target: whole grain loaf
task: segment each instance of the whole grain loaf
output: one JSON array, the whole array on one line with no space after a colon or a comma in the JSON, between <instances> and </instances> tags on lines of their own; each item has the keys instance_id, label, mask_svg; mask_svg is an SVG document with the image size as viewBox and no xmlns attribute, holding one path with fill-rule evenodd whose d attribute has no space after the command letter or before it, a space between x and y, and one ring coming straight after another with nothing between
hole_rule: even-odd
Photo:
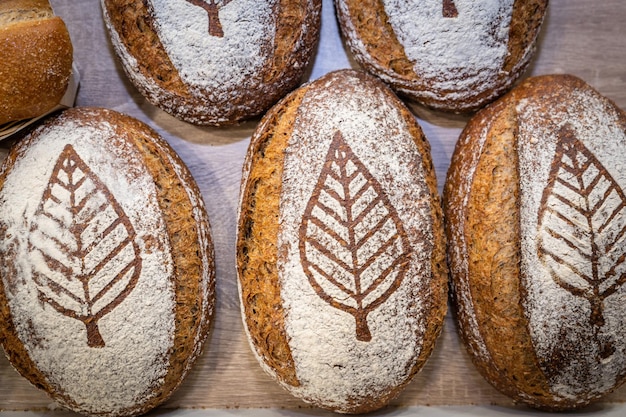
<instances>
[{"instance_id":1,"label":"whole grain loaf","mask_svg":"<svg viewBox=\"0 0 626 417\"><path fill-rule=\"evenodd\" d=\"M626 184L626 116L619 108L580 79L569 75L549 75L530 78L499 100L475 115L462 133L453 156L444 191L444 211L446 216L450 266L453 279L454 307L461 335L479 371L493 386L517 400L542 409L556 410L578 408L600 398L622 384L626 376L626 308L622 300L626 294L626 198L624 191Z\"/></svg>"},{"instance_id":2,"label":"whole grain loaf","mask_svg":"<svg viewBox=\"0 0 626 417\"><path fill-rule=\"evenodd\" d=\"M113 46L129 79L148 101L180 119L194 124L218 126L232 124L261 114L299 84L319 35L321 16L321 0L236 0L209 1L205 0L154 0L144 1L122 0L102 0L103 13Z\"/></svg>"},{"instance_id":3,"label":"whole grain loaf","mask_svg":"<svg viewBox=\"0 0 626 417\"><path fill-rule=\"evenodd\" d=\"M213 249L208 220L201 195L189 171L168 144L145 124L117 112L92 108L74 108L51 119L13 147L3 165L0 175L0 340L11 364L35 386L43 390L64 407L85 415L100 416L126 416L142 414L166 400L179 385L200 353L212 320L214 301L214 276Z\"/></svg>"},{"instance_id":4,"label":"whole grain loaf","mask_svg":"<svg viewBox=\"0 0 626 417\"><path fill-rule=\"evenodd\" d=\"M364 73L351 70L340 70L326 75L288 95L268 112L254 134L245 161L238 227L237 262L243 321L253 351L263 369L294 395L318 407L346 413L358 413L376 410L392 400L424 365L442 328L447 298L447 274L441 210L429 144L412 114L383 83Z\"/></svg>"},{"instance_id":5,"label":"whole grain loaf","mask_svg":"<svg viewBox=\"0 0 626 417\"><path fill-rule=\"evenodd\" d=\"M347 45L358 63L367 71L379 77L402 95L435 109L454 112L472 112L492 101L511 87L527 67L535 51L537 37L547 9L548 0L502 0L492 1L456 0L407 1L335 0L340 27Z\"/></svg>"}]
</instances>

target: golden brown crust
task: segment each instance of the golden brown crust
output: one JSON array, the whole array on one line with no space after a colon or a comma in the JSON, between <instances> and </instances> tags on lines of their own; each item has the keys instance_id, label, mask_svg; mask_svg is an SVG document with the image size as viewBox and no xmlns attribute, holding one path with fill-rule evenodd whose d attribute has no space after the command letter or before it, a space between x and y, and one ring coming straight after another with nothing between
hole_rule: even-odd
<instances>
[{"instance_id":1,"label":"golden brown crust","mask_svg":"<svg viewBox=\"0 0 626 417\"><path fill-rule=\"evenodd\" d=\"M202 213L203 224L198 225L195 203L189 199L188 192L198 201L202 200L201 193L186 167L166 141L159 139L158 134L132 118L123 116L111 118L117 119L118 135L133 142L143 155L145 166L155 180L158 198L168 233L174 266L173 280L176 286L175 297L175 319L176 327L173 348L170 356L168 373L156 396L143 406L143 410L151 409L168 399L180 383L199 353L212 321L213 307L206 311L203 305L209 297L209 304L213 304L215 282L214 278L213 247L208 235L204 236L200 229L209 227L206 213ZM204 271L203 258L208 259L211 278L207 294L202 285ZM204 238L209 238L206 249L199 244ZM178 166L178 170L173 166L172 161Z\"/></svg>"},{"instance_id":2,"label":"golden brown crust","mask_svg":"<svg viewBox=\"0 0 626 417\"><path fill-rule=\"evenodd\" d=\"M125 0L105 1L102 6L106 8L112 26L119 35L125 47L137 61L137 69L145 78L152 78L158 86L176 95L190 100L188 88L182 81L176 71L172 71L173 66L153 27L153 20L147 3L143 1Z\"/></svg>"},{"instance_id":3,"label":"golden brown crust","mask_svg":"<svg viewBox=\"0 0 626 417\"><path fill-rule=\"evenodd\" d=\"M71 72L72 60L72 45L66 26L60 18L52 15L48 1L19 1L13 0L2 4L0 8L0 45L0 60L3 64L0 68L0 124L12 121L39 116L57 105L66 91Z\"/></svg>"},{"instance_id":4,"label":"golden brown crust","mask_svg":"<svg viewBox=\"0 0 626 417\"><path fill-rule=\"evenodd\" d=\"M146 125L128 116L104 109L72 108L51 119L40 129L16 144L5 161L3 174L0 178L0 189L4 186L5 177L11 170L16 160L28 147L30 142L46 132L46 127L70 120L79 125L89 126L107 121L114 130L112 141L131 144L142 155L144 165L154 180L160 209L163 216L173 263L173 272L171 279L174 290L174 314L175 326L173 346L169 353L169 367L164 379L154 386L148 401L137 397L137 405L124 410L118 410L112 415L135 415L144 413L165 401L179 386L200 352L211 325L214 308L215 278L214 258L208 220L200 191L187 168L170 146ZM30 357L16 330L6 297L3 280L0 280L0 318L3 324L0 328L0 340L10 361L17 370L34 385L49 394L71 409L85 411L82 405L50 384L47 379ZM15 269L10 276L19 276L19 272ZM102 415L111 414L102 409ZM14 268L5 263L4 268ZM151 243L146 241L148 249ZM123 290L129 292L131 288Z\"/></svg>"},{"instance_id":5,"label":"golden brown crust","mask_svg":"<svg viewBox=\"0 0 626 417\"><path fill-rule=\"evenodd\" d=\"M369 71L375 71L376 66L386 68L395 73L401 78L411 80L417 77L413 69L413 65L405 55L404 48L397 39L387 19L382 2L378 0L346 0L347 14L341 8L337 8L338 20L347 26L349 18L358 34L358 38L362 40L366 49L377 65L373 66L366 60L359 61Z\"/></svg>"},{"instance_id":6,"label":"golden brown crust","mask_svg":"<svg viewBox=\"0 0 626 417\"><path fill-rule=\"evenodd\" d=\"M514 399L535 407L553 411L578 408L597 397L597 393L582 393L580 398L561 396L555 392L548 373L560 366L558 358L552 358L552 363L542 363L537 355L527 314L524 308L528 295L527 285L528 279L522 270L522 251L519 149L518 125L544 123L558 126L562 121L544 119L520 120L519 105L541 105L544 110L567 113L570 92L591 90L581 79L567 75L548 76L529 78L499 100L477 113L469 122L457 142L444 188L444 211L446 218L446 231L449 243L448 254L453 284L452 303L461 336L478 370L494 387ZM621 113L619 124L626 126L626 120ZM603 111L612 112L606 106Z\"/></svg>"},{"instance_id":7,"label":"golden brown crust","mask_svg":"<svg viewBox=\"0 0 626 417\"><path fill-rule=\"evenodd\" d=\"M284 150L290 136L299 103L304 95L304 89L300 89L286 97L265 116L260 125L268 127L261 130L259 136L253 136L246 162L251 166L243 191L238 231L237 254L237 266L239 271L242 305L248 333L252 340L259 356L274 369L278 379L294 387L299 385L284 326L284 314L280 296L280 289L276 261L279 256L277 246L279 206L283 170Z\"/></svg>"},{"instance_id":8,"label":"golden brown crust","mask_svg":"<svg viewBox=\"0 0 626 417\"><path fill-rule=\"evenodd\" d=\"M491 74L490 79L469 79L476 75L469 69L460 69L454 73L442 73L443 69L437 75L428 75L416 70L415 63L405 54L405 47L415 47L415 45L402 45L389 21L381 0L368 0L364 2L353 0L335 0L338 18L343 35L356 61L370 73L379 77L400 94L434 109L450 112L461 113L475 112L508 90L526 69L535 50L535 43L547 10L548 0L514 0L507 46L508 54L504 56L501 71ZM453 7L452 12L458 13L452 2L443 2L442 12L448 17L455 18L459 15L452 13L448 10ZM437 86L444 79L447 87ZM422 16L426 21L429 16ZM444 31L440 36L447 36Z\"/></svg>"},{"instance_id":9,"label":"golden brown crust","mask_svg":"<svg viewBox=\"0 0 626 417\"><path fill-rule=\"evenodd\" d=\"M189 85L182 79L167 53L155 28L155 14L150 3L127 0L104 0L105 19L112 34L113 45L122 61L125 72L136 87L151 103L182 120L199 125L221 126L233 124L259 115L298 85L306 68L318 38L320 23L321 0L281 0L273 9L276 24L275 42L267 42L261 46L264 55L269 57L258 74L250 73L244 83L236 84L226 77L219 82L220 90L198 85ZM247 73L251 68L245 67L240 70ZM223 71L232 70L226 67Z\"/></svg>"}]
</instances>

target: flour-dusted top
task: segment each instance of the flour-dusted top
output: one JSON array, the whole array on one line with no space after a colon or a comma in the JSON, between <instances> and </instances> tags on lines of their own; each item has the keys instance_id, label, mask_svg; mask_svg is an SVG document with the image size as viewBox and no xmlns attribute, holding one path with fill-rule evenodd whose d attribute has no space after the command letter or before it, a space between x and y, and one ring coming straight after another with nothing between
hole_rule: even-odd
<instances>
[{"instance_id":1,"label":"flour-dusted top","mask_svg":"<svg viewBox=\"0 0 626 417\"><path fill-rule=\"evenodd\" d=\"M476 111L505 92L526 68L535 49L536 38L547 7L547 0L436 0L414 1L384 0L380 2L360 2L356 0L336 0L339 22L347 43L356 60L366 69L406 96L428 106L445 111L462 112Z\"/></svg>"},{"instance_id":2,"label":"flour-dusted top","mask_svg":"<svg viewBox=\"0 0 626 417\"><path fill-rule=\"evenodd\" d=\"M574 399L581 395L596 396L610 391L622 380L626 366L626 309L623 304L626 293L626 159L624 155L626 132L623 117L613 104L588 87L567 80L556 93L544 93L539 97L521 97L517 104L522 254L522 283L526 291L523 301L536 354L553 391L563 398ZM553 101L551 95L561 98ZM549 99L551 106L543 105Z\"/></svg>"},{"instance_id":3,"label":"flour-dusted top","mask_svg":"<svg viewBox=\"0 0 626 417\"><path fill-rule=\"evenodd\" d=\"M115 50L129 78L147 99L165 111L185 121L196 124L217 126L234 123L260 114L297 85L306 68L319 33L321 0L292 0L284 3L274 0L255 1L249 0L152 0L130 4L121 0L102 0L103 15Z\"/></svg>"},{"instance_id":4,"label":"flour-dusted top","mask_svg":"<svg viewBox=\"0 0 626 417\"><path fill-rule=\"evenodd\" d=\"M0 194L0 221L2 225L2 278L13 326L30 359L62 399L68 399L88 413L116 412L131 409L141 400L150 398L167 374L175 329L173 268L170 245L153 178L145 167L142 157L134 146L120 139L113 126L106 121L87 123L68 120L45 128L25 143L6 175Z\"/></svg>"},{"instance_id":5,"label":"flour-dusted top","mask_svg":"<svg viewBox=\"0 0 626 417\"><path fill-rule=\"evenodd\" d=\"M291 137L285 150L278 234L278 276L285 315L285 327L299 385L286 387L300 397L336 410L347 410L363 398L383 397L408 379L423 346L426 329L426 309L430 308L431 260L434 239L432 206L421 154L397 104L383 85L377 85L352 72L345 72L317 82L308 88L298 109Z\"/></svg>"},{"instance_id":6,"label":"flour-dusted top","mask_svg":"<svg viewBox=\"0 0 626 417\"><path fill-rule=\"evenodd\" d=\"M431 85L432 90L423 94L441 94L445 92L456 91L448 94L464 95L468 89L493 89L509 51L508 44L510 27L514 0L455 0L456 16L451 16L444 13L441 0L407 2L395 0L384 0L385 11L396 36L402 45L409 60L413 63L415 72Z\"/></svg>"}]
</instances>

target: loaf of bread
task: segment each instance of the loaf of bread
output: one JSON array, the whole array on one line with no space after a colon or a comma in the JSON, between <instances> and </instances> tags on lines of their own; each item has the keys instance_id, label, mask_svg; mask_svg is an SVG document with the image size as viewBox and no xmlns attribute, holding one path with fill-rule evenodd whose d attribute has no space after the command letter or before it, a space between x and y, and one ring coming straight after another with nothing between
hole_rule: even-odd
<instances>
[{"instance_id":1,"label":"loaf of bread","mask_svg":"<svg viewBox=\"0 0 626 417\"><path fill-rule=\"evenodd\" d=\"M318 407L346 413L360 413L378 409L394 398L426 362L441 331L447 303L447 274L442 216L429 144L411 113L384 83L362 72L341 70L326 75L287 96L266 114L253 136L245 162L238 227L237 262L243 321L253 351L263 369L295 396Z\"/></svg>"},{"instance_id":2,"label":"loaf of bread","mask_svg":"<svg viewBox=\"0 0 626 417\"><path fill-rule=\"evenodd\" d=\"M65 25L61 18L54 15L48 0L2 0L0 6L0 124L39 116L54 108L61 100L67 88L72 69L73 50L69 34Z\"/></svg>"},{"instance_id":3,"label":"loaf of bread","mask_svg":"<svg viewBox=\"0 0 626 417\"><path fill-rule=\"evenodd\" d=\"M581 407L620 386L626 377L626 215L626 116L619 108L580 79L567 75L553 75L528 79L499 100L476 114L461 135L453 156L444 191L444 201L455 310L460 332L479 371L495 387L518 401L544 409L557 410Z\"/></svg>"},{"instance_id":4,"label":"loaf of bread","mask_svg":"<svg viewBox=\"0 0 626 417\"><path fill-rule=\"evenodd\" d=\"M214 303L214 275L213 250L208 220L200 192L186 167L164 140L144 124L127 116L103 109L77 108L68 110L51 119L13 147L0 171L0 341L12 365L35 386L42 389L63 406L85 415L100 416L127 416L141 414L163 402L180 384L200 352L211 323Z\"/></svg>"},{"instance_id":5,"label":"loaf of bread","mask_svg":"<svg viewBox=\"0 0 626 417\"><path fill-rule=\"evenodd\" d=\"M321 0L242 0L233 2L229 0L177 0L165 1L101 0L104 16L113 46L129 79L148 101L180 119L194 124L217 126L232 124L261 114L299 84L319 35L321 16Z\"/></svg>"},{"instance_id":6,"label":"loaf of bread","mask_svg":"<svg viewBox=\"0 0 626 417\"><path fill-rule=\"evenodd\" d=\"M455 0L407 1L335 0L339 23L345 40L356 61L367 71L379 77L402 95L435 109L453 112L470 112L479 109L508 90L528 66L536 47L536 40L547 9L548 0L503 0L493 1Z\"/></svg>"}]
</instances>

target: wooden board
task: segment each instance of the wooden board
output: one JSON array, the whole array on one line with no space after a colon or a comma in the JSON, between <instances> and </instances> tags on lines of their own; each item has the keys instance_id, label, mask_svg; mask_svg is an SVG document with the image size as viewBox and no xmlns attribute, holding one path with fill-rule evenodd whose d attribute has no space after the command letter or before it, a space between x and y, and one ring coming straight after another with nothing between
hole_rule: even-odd
<instances>
[{"instance_id":1,"label":"wooden board","mask_svg":"<svg viewBox=\"0 0 626 417\"><path fill-rule=\"evenodd\" d=\"M242 164L251 134L258 120L227 129L201 128L178 121L145 101L128 81L115 58L106 34L98 0L51 0L55 11L67 22L75 49L75 61L81 74L81 83L76 104L82 106L102 106L127 113L149 124L167 139L188 165L200 186L208 207L217 257L217 308L215 325L204 352L184 384L165 406L172 408L296 408L307 406L288 394L263 372L250 351L242 328L236 284L235 259L235 224ZM527 74L570 73L581 77L621 107L626 109L626 43L621 31L626 14L622 1L552 0L540 40L537 55ZM452 318L447 316L444 332L425 368L393 404L404 406L490 404L510 406L512 402L497 392L479 376L459 342ZM441 190L456 139L468 118L434 113L416 105L411 106L430 141ZM322 36L308 77L311 81L331 70L357 66L346 53L339 35L331 0L324 0ZM0 410L30 410L50 406L51 400L23 380L2 355L0 359ZM606 398L606 403L626 401L626 386Z\"/></svg>"}]
</instances>

